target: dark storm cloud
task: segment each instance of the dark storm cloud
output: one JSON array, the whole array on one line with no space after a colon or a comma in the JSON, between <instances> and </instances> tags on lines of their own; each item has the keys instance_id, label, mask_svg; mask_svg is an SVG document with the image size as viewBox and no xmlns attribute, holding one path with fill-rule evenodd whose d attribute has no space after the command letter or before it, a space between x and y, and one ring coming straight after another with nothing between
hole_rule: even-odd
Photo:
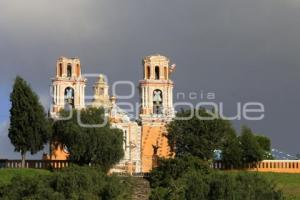
<instances>
[{"instance_id":1,"label":"dark storm cloud","mask_svg":"<svg viewBox=\"0 0 300 200\"><path fill-rule=\"evenodd\" d=\"M236 112L236 102L258 101L264 103L266 111L264 120L257 122L244 121L235 123L238 128L242 124L248 124L257 132L272 137L273 146L283 151L294 153L300 152L298 145L298 119L300 96L299 92L300 78L300 20L300 2L296 0L185 0L127 0L123 1L109 0L104 1L52 0L29 0L25 1L11 0L0 1L0 51L1 73L0 78L1 88L0 92L1 100L0 105L2 116L8 116L7 104L10 87L16 74L23 76L39 94L45 106L49 103L49 93L50 77L54 76L54 68L56 60L59 56L79 56L85 73L105 73L109 78L111 83L117 80L131 80L138 84L142 72L141 63L142 57L154 53L166 54L178 66L173 76L176 86L176 91L186 92L216 92L216 102L223 101L228 115ZM192 102L204 101L200 98ZM4 145L2 137L0 145Z\"/></svg>"}]
</instances>

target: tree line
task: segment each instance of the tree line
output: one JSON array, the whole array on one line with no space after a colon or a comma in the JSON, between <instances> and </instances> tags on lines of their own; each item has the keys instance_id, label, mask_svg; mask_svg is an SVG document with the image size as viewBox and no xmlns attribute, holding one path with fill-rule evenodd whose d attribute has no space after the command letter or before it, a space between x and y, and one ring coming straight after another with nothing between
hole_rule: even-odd
<instances>
[{"instance_id":1,"label":"tree line","mask_svg":"<svg viewBox=\"0 0 300 200\"><path fill-rule=\"evenodd\" d=\"M209 113L203 108L196 110L182 110L177 113L177 118L167 125L167 132L166 136L168 139L172 152L178 157L189 155L195 156L203 160L213 160L215 150L220 150L220 160L229 168L242 168L250 164L254 164L264 159L273 159L271 152L271 142L268 137L254 134L250 128L243 126L240 135L237 134L230 121L219 118L212 120L201 120L198 116L208 117ZM190 120L180 120L189 116L193 116ZM191 115L191 112L198 112L197 115Z\"/></svg>"}]
</instances>

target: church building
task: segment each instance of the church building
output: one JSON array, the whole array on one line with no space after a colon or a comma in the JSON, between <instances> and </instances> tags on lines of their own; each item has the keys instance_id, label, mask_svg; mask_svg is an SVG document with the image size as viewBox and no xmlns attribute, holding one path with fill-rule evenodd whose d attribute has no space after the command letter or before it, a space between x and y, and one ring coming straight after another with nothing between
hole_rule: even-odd
<instances>
[{"instance_id":1,"label":"church building","mask_svg":"<svg viewBox=\"0 0 300 200\"><path fill-rule=\"evenodd\" d=\"M57 60L56 69L56 75L52 80L52 104L50 113L53 118L57 118L59 110L66 109L83 109L88 106L97 107L103 107L106 111L112 128L118 128L123 131L124 143L124 158L110 171L114 172L141 173L148 172L157 165L157 159L160 157L168 157L172 156L165 133L166 135L166 124L170 122L175 115L173 104L173 89L174 85L170 77L176 65L170 66L170 60L166 57L158 54L145 57L143 60L143 76L139 83L140 98L139 119L139 123L131 119L126 112L117 106L117 97L109 95L109 86L104 75L99 75L93 87L94 93L92 103L86 106L85 99L85 90L87 79L81 73L81 67L79 58L71 58L61 57ZM50 154L47 159L56 160L66 160L68 157L68 152L64 145L54 141L50 146Z\"/></svg>"}]
</instances>

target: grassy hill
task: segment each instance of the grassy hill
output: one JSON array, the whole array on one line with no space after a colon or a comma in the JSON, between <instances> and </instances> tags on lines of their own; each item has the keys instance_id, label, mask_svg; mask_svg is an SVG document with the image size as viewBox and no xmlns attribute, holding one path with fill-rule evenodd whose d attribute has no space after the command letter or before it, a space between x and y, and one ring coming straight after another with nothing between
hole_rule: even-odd
<instances>
[{"instance_id":1,"label":"grassy hill","mask_svg":"<svg viewBox=\"0 0 300 200\"><path fill-rule=\"evenodd\" d=\"M288 200L300 200L300 174L296 174L280 173L260 173L263 175L267 178L277 183L279 188L281 189Z\"/></svg>"}]
</instances>

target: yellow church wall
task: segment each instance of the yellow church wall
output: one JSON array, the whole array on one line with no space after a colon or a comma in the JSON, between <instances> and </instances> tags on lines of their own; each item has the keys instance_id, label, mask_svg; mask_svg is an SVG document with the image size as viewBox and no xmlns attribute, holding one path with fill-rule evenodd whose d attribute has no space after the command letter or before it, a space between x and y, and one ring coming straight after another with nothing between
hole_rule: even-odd
<instances>
[{"instance_id":1,"label":"yellow church wall","mask_svg":"<svg viewBox=\"0 0 300 200\"><path fill-rule=\"evenodd\" d=\"M166 158L170 157L170 150L167 139L164 135L166 131L165 124L164 123L160 123L156 124L152 124L142 125L142 148L141 152L142 158L142 169L143 173L151 171L154 166L156 166L156 163L152 161L155 160L156 156L158 157L162 157ZM157 155L154 155L154 147L156 146L158 147L157 151Z\"/></svg>"}]
</instances>

